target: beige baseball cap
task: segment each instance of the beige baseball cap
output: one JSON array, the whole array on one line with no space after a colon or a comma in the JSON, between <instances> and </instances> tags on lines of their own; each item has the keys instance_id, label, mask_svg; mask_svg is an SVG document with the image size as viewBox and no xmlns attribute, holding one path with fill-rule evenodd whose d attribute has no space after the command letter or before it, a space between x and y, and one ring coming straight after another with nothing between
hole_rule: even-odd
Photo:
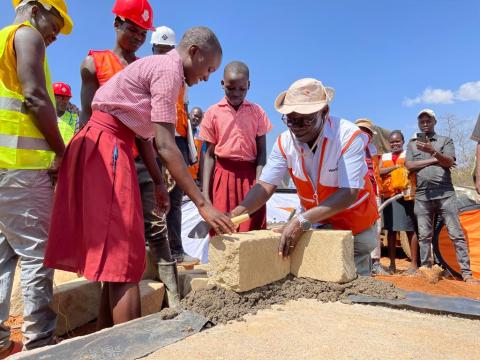
<instances>
[{"instance_id":1,"label":"beige baseball cap","mask_svg":"<svg viewBox=\"0 0 480 360\"><path fill-rule=\"evenodd\" d=\"M436 119L436 115L434 111L432 109L426 108L424 109L423 109L418 113L417 118L421 118L419 117L423 114L426 114L435 119Z\"/></svg>"},{"instance_id":2,"label":"beige baseball cap","mask_svg":"<svg viewBox=\"0 0 480 360\"><path fill-rule=\"evenodd\" d=\"M331 102L334 98L335 90L332 88L324 86L321 81L313 78L305 78L296 81L290 86L288 90L279 94L276 99L274 105L277 111L283 114L297 113L302 114L311 114L319 111Z\"/></svg>"}]
</instances>

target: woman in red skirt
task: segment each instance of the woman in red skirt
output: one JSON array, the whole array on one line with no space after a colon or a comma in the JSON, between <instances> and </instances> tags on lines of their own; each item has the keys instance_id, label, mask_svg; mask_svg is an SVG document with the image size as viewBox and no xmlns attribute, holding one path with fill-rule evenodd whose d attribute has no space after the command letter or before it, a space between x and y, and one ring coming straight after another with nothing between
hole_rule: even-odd
<instances>
[{"instance_id":1,"label":"woman in red skirt","mask_svg":"<svg viewBox=\"0 0 480 360\"><path fill-rule=\"evenodd\" d=\"M185 82L190 86L201 80L207 80L210 73L216 70L221 61L221 47L215 35L208 28L192 28L186 32L178 48L163 56L153 56L138 60L113 77L97 91L92 106L93 114L86 126L73 138L67 149L60 169L45 260L45 264L52 268L75 272L83 275L90 280L103 282L102 299L98 323L100 328L130 320L140 316L140 300L138 284L142 277L145 266L145 246L143 217L138 184L132 151L136 138L150 139L154 137L160 157L176 181L198 207L201 215L218 232L230 232L235 229L228 217L213 208L204 198L189 175L174 139L176 112L175 106L179 91ZM168 210L168 194L165 189L160 171L156 163L151 141L136 140L140 153L156 185L155 195L160 211Z\"/></svg>"}]
</instances>

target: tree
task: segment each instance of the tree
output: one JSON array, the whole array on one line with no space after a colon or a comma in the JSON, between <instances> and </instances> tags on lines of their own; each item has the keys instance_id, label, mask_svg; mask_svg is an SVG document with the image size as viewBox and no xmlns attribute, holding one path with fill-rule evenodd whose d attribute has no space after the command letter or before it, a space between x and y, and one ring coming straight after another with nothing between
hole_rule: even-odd
<instances>
[{"instance_id":1,"label":"tree","mask_svg":"<svg viewBox=\"0 0 480 360\"><path fill-rule=\"evenodd\" d=\"M475 161L475 151L476 143L470 140L470 137L472 130L469 125L469 122L463 119L459 119L455 114L446 114L439 117L437 128L439 134L452 138L455 146L456 156L456 165L452 170L452 177L454 185L472 187L474 186L472 177L472 173Z\"/></svg>"}]
</instances>

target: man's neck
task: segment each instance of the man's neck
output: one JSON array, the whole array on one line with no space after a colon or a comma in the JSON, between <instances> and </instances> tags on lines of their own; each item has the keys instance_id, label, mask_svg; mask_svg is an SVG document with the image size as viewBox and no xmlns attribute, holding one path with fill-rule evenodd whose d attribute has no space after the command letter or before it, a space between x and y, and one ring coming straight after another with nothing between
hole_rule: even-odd
<instances>
[{"instance_id":1,"label":"man's neck","mask_svg":"<svg viewBox=\"0 0 480 360\"><path fill-rule=\"evenodd\" d=\"M135 52L126 51L126 50L122 48L117 44L116 45L112 51L118 58L124 61L128 64L130 64L136 60L137 58Z\"/></svg>"},{"instance_id":2,"label":"man's neck","mask_svg":"<svg viewBox=\"0 0 480 360\"><path fill-rule=\"evenodd\" d=\"M30 17L25 15L16 15L13 22L14 25L21 24L27 21L31 22L30 21Z\"/></svg>"},{"instance_id":3,"label":"man's neck","mask_svg":"<svg viewBox=\"0 0 480 360\"><path fill-rule=\"evenodd\" d=\"M57 117L61 118L64 114L65 114L66 110L62 111L57 111Z\"/></svg>"}]
</instances>

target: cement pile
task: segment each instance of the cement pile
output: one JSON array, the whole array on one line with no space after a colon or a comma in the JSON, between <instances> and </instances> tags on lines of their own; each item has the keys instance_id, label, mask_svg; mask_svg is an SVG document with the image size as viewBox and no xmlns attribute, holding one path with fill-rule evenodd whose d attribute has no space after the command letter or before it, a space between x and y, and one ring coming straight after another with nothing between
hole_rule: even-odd
<instances>
[{"instance_id":1,"label":"cement pile","mask_svg":"<svg viewBox=\"0 0 480 360\"><path fill-rule=\"evenodd\" d=\"M393 300L405 297L404 293L392 284L387 282L375 280L370 277L361 277L351 282L343 284L324 282L306 278L297 278L290 276L282 280L242 293L238 293L214 286L192 292L181 301L181 308L191 310L204 316L215 324L223 324L233 320L240 320L245 314L255 314L259 310L266 309L275 304L283 304L290 300L296 300L301 298L310 299L315 299L321 302L331 302L340 301L348 304L348 295L363 295Z\"/></svg>"}]
</instances>

